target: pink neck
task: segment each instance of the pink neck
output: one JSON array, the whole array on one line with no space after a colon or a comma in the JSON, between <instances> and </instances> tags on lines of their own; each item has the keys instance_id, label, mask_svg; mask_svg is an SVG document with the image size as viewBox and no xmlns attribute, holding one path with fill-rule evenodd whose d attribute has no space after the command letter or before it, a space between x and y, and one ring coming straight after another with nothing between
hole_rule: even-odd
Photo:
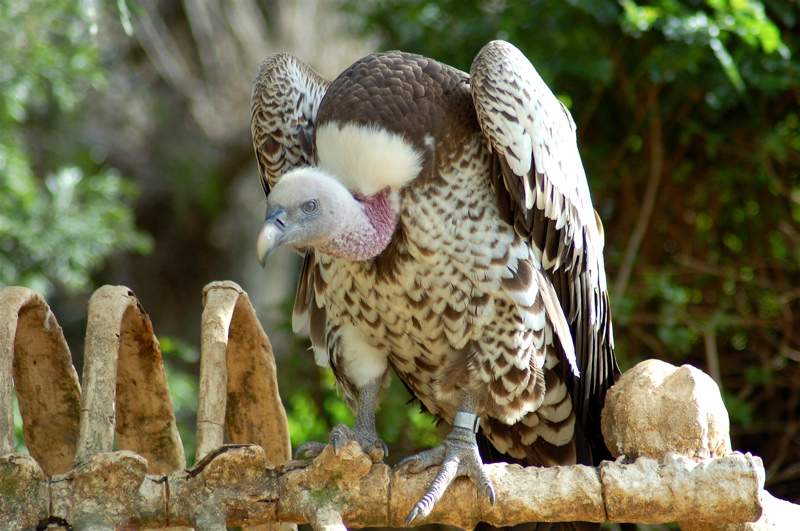
<instances>
[{"instance_id":1,"label":"pink neck","mask_svg":"<svg viewBox=\"0 0 800 531\"><path fill-rule=\"evenodd\" d=\"M371 196L365 196L358 194L353 194L365 215L366 221L357 222L348 230L332 241L330 246L324 252L340 258L356 261L368 260L377 256L387 247L391 240L397 223L397 214L392 205L389 187Z\"/></svg>"}]
</instances>

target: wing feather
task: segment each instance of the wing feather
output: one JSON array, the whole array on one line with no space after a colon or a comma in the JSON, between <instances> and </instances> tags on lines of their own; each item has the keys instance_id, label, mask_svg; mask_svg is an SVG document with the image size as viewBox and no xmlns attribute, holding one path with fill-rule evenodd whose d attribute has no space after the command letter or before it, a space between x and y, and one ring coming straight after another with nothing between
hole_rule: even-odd
<instances>
[{"instance_id":1,"label":"wing feather","mask_svg":"<svg viewBox=\"0 0 800 531\"><path fill-rule=\"evenodd\" d=\"M253 87L251 102L251 132L260 178L266 195L284 173L296 167L314 164L316 160L314 145L314 133L317 111L330 83L321 77L307 64L288 54L275 54L267 57L260 66ZM318 276L318 264L312 251L308 250L305 254L298 284L292 318L292 327L297 332L306 330L310 333L315 352L326 349L325 312L318 295L325 287L315 280ZM327 361L327 356L317 356L318 360Z\"/></svg>"},{"instance_id":2,"label":"wing feather","mask_svg":"<svg viewBox=\"0 0 800 531\"><path fill-rule=\"evenodd\" d=\"M499 162L493 166L503 174L492 178L499 205L510 205L511 221L519 233L527 238L540 258L568 321L581 375L572 379L572 392L578 419L602 443L599 430L599 417L606 389L612 385L619 372L615 359L607 288L602 254L603 235L591 202L588 184L577 147L576 127L569 112L553 94L528 60L515 46L502 41L493 41L486 45L475 58L471 68L471 91L480 126Z\"/></svg>"},{"instance_id":3,"label":"wing feather","mask_svg":"<svg viewBox=\"0 0 800 531\"><path fill-rule=\"evenodd\" d=\"M276 54L267 57L261 64L253 86L251 101L251 132L261 180L266 194L282 175L295 167L313 164L315 159L313 138L316 118L320 104L330 83L317 74L310 66L289 54Z\"/></svg>"}]
</instances>

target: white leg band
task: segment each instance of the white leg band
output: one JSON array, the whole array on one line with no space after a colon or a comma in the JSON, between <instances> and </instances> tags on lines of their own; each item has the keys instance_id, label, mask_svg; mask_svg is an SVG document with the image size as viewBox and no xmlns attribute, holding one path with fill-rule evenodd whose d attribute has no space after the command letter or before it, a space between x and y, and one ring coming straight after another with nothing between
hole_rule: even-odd
<instances>
[{"instance_id":1,"label":"white leg band","mask_svg":"<svg viewBox=\"0 0 800 531\"><path fill-rule=\"evenodd\" d=\"M477 433L479 426L479 418L476 414L463 411L457 411L453 421L453 427L458 427L470 430L474 433Z\"/></svg>"}]
</instances>

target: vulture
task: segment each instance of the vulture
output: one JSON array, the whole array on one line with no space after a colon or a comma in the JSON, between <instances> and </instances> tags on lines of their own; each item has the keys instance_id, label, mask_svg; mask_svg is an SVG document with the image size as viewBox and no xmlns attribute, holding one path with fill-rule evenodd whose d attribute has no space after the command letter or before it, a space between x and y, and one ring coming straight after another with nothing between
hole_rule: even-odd
<instances>
[{"instance_id":1,"label":"vulture","mask_svg":"<svg viewBox=\"0 0 800 531\"><path fill-rule=\"evenodd\" d=\"M386 450L375 429L375 410L391 368L425 409L452 428L442 444L399 463L411 473L438 466L436 478L408 516L408 524L427 516L455 477L468 476L493 504L496 495L482 463L501 460L544 466L597 462L608 454L600 436L599 417L606 392L619 373L614 354L611 316L603 259L604 231L592 203L576 140L576 126L567 108L556 98L526 57L513 44L493 40L478 52L468 74L430 58L397 51L367 55L328 82L299 59L283 53L270 56L260 66L252 93L251 133L267 205L266 218L257 238L257 253L262 265L270 251L286 245L304 254L292 318L293 330L308 332L317 364L331 368L345 399L356 415L354 426L336 426L329 436L334 449L353 439L379 460ZM305 447L311 453L323 445Z\"/></svg>"}]
</instances>

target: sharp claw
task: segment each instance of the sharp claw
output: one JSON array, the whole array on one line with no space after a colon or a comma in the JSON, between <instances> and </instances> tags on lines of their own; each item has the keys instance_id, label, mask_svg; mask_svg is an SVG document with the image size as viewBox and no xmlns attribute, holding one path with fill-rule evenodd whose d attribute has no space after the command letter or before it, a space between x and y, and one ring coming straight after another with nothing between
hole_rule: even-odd
<instances>
[{"instance_id":1,"label":"sharp claw","mask_svg":"<svg viewBox=\"0 0 800 531\"><path fill-rule=\"evenodd\" d=\"M334 427L329 436L329 441L332 447L334 455L338 455L343 445L343 439L345 439L344 435L340 426Z\"/></svg>"},{"instance_id":2,"label":"sharp claw","mask_svg":"<svg viewBox=\"0 0 800 531\"><path fill-rule=\"evenodd\" d=\"M418 473L429 467L427 466L423 466L425 452L412 455L403 459L396 465L396 469L403 470L408 473Z\"/></svg>"},{"instance_id":3,"label":"sharp claw","mask_svg":"<svg viewBox=\"0 0 800 531\"><path fill-rule=\"evenodd\" d=\"M396 466L397 469L402 469L410 467L410 465L418 460L417 455L413 455L405 458L398 462Z\"/></svg>"},{"instance_id":4,"label":"sharp claw","mask_svg":"<svg viewBox=\"0 0 800 531\"><path fill-rule=\"evenodd\" d=\"M411 526L417 517L419 513L419 507L415 506L408 515L405 520L406 527L407 526Z\"/></svg>"},{"instance_id":5,"label":"sharp claw","mask_svg":"<svg viewBox=\"0 0 800 531\"><path fill-rule=\"evenodd\" d=\"M486 488L486 493L489 499L490 506L491 505L495 505L496 499L496 494L494 489L492 485L487 483Z\"/></svg>"},{"instance_id":6,"label":"sharp claw","mask_svg":"<svg viewBox=\"0 0 800 531\"><path fill-rule=\"evenodd\" d=\"M474 483L478 488L481 493L487 497L491 505L494 505L496 500L496 496L492 481L488 477L482 467L475 471L474 469L473 472L469 474Z\"/></svg>"},{"instance_id":7,"label":"sharp claw","mask_svg":"<svg viewBox=\"0 0 800 531\"><path fill-rule=\"evenodd\" d=\"M388 446L384 441L371 434L355 431L344 425L338 425L331 430L328 439L328 444L330 445L334 455L338 456L346 445L351 441L355 441L359 443L363 451L375 462L381 461L388 453ZM295 458L300 459L306 459L315 457L321 453L325 448L326 444L318 442L308 442L299 446L295 451ZM382 455L378 454L382 451Z\"/></svg>"},{"instance_id":8,"label":"sharp claw","mask_svg":"<svg viewBox=\"0 0 800 531\"><path fill-rule=\"evenodd\" d=\"M308 442L299 446L295 451L295 458L300 459L306 459L315 457L320 454L323 448L324 448L324 444L315 442Z\"/></svg>"}]
</instances>

